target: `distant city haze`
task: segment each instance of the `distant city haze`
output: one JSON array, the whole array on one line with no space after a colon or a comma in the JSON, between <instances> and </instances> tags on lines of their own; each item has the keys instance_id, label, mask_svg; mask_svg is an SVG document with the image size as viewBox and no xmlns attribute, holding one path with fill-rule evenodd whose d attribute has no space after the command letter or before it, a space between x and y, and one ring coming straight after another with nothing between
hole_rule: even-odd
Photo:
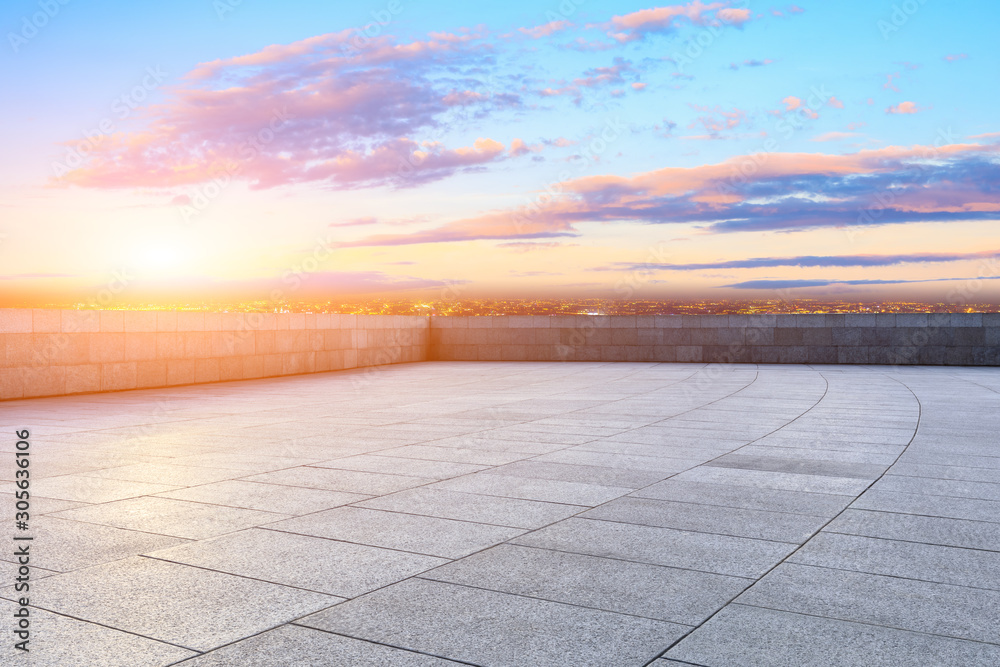
<instances>
[{"instance_id":1,"label":"distant city haze","mask_svg":"<svg viewBox=\"0 0 1000 667\"><path fill-rule=\"evenodd\" d=\"M858 302L835 300L802 299L791 301L769 300L733 300L695 301L580 299L514 299L412 300L404 298L377 298L346 301L304 301L275 303L267 301L155 302L136 302L120 304L106 310L152 310L247 313L339 313L343 314L487 316L496 315L581 315L733 314L802 313L1000 313L1000 303L969 303L888 301ZM53 309L93 309L95 304L78 303L44 303L41 307Z\"/></svg>"}]
</instances>

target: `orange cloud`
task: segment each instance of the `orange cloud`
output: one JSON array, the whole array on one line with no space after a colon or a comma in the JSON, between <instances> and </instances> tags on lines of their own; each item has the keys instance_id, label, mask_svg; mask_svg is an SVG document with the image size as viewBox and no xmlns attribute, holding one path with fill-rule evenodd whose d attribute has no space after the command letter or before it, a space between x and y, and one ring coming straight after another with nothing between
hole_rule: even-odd
<instances>
[{"instance_id":1,"label":"orange cloud","mask_svg":"<svg viewBox=\"0 0 1000 667\"><path fill-rule=\"evenodd\" d=\"M797 109L801 106L802 102L800 98L793 96L788 96L781 101L786 105L786 111L791 111Z\"/></svg>"},{"instance_id":2,"label":"orange cloud","mask_svg":"<svg viewBox=\"0 0 1000 667\"><path fill-rule=\"evenodd\" d=\"M891 106L885 110L887 114L914 114L923 110L914 103L910 101L906 101L897 105Z\"/></svg>"}]
</instances>

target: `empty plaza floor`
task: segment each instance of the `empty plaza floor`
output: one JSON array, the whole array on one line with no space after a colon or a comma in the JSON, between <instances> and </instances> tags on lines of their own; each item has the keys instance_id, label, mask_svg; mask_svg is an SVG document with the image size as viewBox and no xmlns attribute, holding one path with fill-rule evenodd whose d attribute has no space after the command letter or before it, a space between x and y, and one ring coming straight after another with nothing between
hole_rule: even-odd
<instances>
[{"instance_id":1,"label":"empty plaza floor","mask_svg":"<svg viewBox=\"0 0 1000 667\"><path fill-rule=\"evenodd\" d=\"M0 663L83 667L185 665L487 666L856 665L998 665L1000 656L1000 376L998 368L601 363L432 362L284 378L0 403L4 545L0 552ZM30 430L31 511L28 531L15 530L15 431ZM11 537L30 535L30 593L15 593L18 565ZM14 614L22 597L30 597L30 655L14 650Z\"/></svg>"}]
</instances>

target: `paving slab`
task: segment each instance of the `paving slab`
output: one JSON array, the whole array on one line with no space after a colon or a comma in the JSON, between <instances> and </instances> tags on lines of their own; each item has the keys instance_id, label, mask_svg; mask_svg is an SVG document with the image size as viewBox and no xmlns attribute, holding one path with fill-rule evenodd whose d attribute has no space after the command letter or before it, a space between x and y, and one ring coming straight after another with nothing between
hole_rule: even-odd
<instances>
[{"instance_id":1,"label":"paving slab","mask_svg":"<svg viewBox=\"0 0 1000 667\"><path fill-rule=\"evenodd\" d=\"M332 468L365 472L425 477L438 480L450 478L485 470L488 466L442 461L430 461L381 455L362 454L310 464L314 467Z\"/></svg>"},{"instance_id":2,"label":"paving slab","mask_svg":"<svg viewBox=\"0 0 1000 667\"><path fill-rule=\"evenodd\" d=\"M287 515L155 497L142 497L73 509L53 514L53 517L169 536L191 539L202 539L254 526L275 522L289 517Z\"/></svg>"},{"instance_id":3,"label":"paving slab","mask_svg":"<svg viewBox=\"0 0 1000 667\"><path fill-rule=\"evenodd\" d=\"M315 536L445 558L459 558L525 533L522 529L425 516L352 507L341 507L267 525L270 529Z\"/></svg>"},{"instance_id":4,"label":"paving slab","mask_svg":"<svg viewBox=\"0 0 1000 667\"><path fill-rule=\"evenodd\" d=\"M1000 590L1000 552L986 551L867 537L822 532L789 558L789 562L876 574L909 578L932 582Z\"/></svg>"},{"instance_id":5,"label":"paving slab","mask_svg":"<svg viewBox=\"0 0 1000 667\"><path fill-rule=\"evenodd\" d=\"M805 541L826 523L826 518L797 514L733 508L633 497L617 498L579 516L586 518L663 527L684 530L769 540L799 544Z\"/></svg>"},{"instance_id":6,"label":"paving slab","mask_svg":"<svg viewBox=\"0 0 1000 667\"><path fill-rule=\"evenodd\" d=\"M20 566L13 560L2 560L0 563L0 582L7 584L14 582L20 574ZM50 570L35 566L32 566L30 570L30 577L33 579L38 579L59 574L59 571Z\"/></svg>"},{"instance_id":7,"label":"paving slab","mask_svg":"<svg viewBox=\"0 0 1000 667\"><path fill-rule=\"evenodd\" d=\"M135 498L146 495L176 489L180 485L172 485L90 477L81 474L37 479L31 485L32 496L87 503L103 503L130 498Z\"/></svg>"},{"instance_id":8,"label":"paving slab","mask_svg":"<svg viewBox=\"0 0 1000 667\"><path fill-rule=\"evenodd\" d=\"M700 466L676 475L673 479L680 481L690 481L733 485L738 486L851 496L860 495L874 480L781 472Z\"/></svg>"},{"instance_id":9,"label":"paving slab","mask_svg":"<svg viewBox=\"0 0 1000 667\"><path fill-rule=\"evenodd\" d=\"M891 474L898 475L928 478L962 480L981 482L1000 483L1000 468L984 468L911 463L901 461L893 466Z\"/></svg>"},{"instance_id":10,"label":"paving slab","mask_svg":"<svg viewBox=\"0 0 1000 667\"><path fill-rule=\"evenodd\" d=\"M663 478L690 468L705 462L710 457L692 458L686 452L684 458L669 458L662 456L649 456L600 452L577 449L571 449L552 453L537 457L533 460L548 462L607 467L625 470L640 471L650 471L660 473Z\"/></svg>"},{"instance_id":11,"label":"paving slab","mask_svg":"<svg viewBox=\"0 0 1000 667\"><path fill-rule=\"evenodd\" d=\"M41 568L58 572L65 572L104 563L139 554L151 549L165 548L185 543L186 539L64 519L54 516L42 516L34 519L30 524L34 547L31 558L32 569ZM4 550L0 560L16 561L13 548Z\"/></svg>"},{"instance_id":12,"label":"paving slab","mask_svg":"<svg viewBox=\"0 0 1000 667\"><path fill-rule=\"evenodd\" d=\"M422 477L407 476L313 467L297 467L284 470L248 476L242 479L249 481L288 486L294 486L369 495L381 495L429 483L432 480Z\"/></svg>"},{"instance_id":13,"label":"paving slab","mask_svg":"<svg viewBox=\"0 0 1000 667\"><path fill-rule=\"evenodd\" d=\"M448 562L444 559L321 538L263 529L249 529L217 538L148 552L150 557L342 597L351 598L401 580Z\"/></svg>"},{"instance_id":14,"label":"paving slab","mask_svg":"<svg viewBox=\"0 0 1000 667\"><path fill-rule=\"evenodd\" d=\"M333 665L356 667L451 667L463 664L430 656L295 625L285 625L179 663L179 667L245 667L249 665L294 665L298 667L326 667Z\"/></svg>"},{"instance_id":15,"label":"paving slab","mask_svg":"<svg viewBox=\"0 0 1000 667\"><path fill-rule=\"evenodd\" d=\"M1000 639L1000 616L994 612L1000 608L1000 591L932 583L893 576L878 575L787 563L780 565L737 599L738 603L848 621L854 621L912 631L997 644Z\"/></svg>"},{"instance_id":16,"label":"paving slab","mask_svg":"<svg viewBox=\"0 0 1000 667\"><path fill-rule=\"evenodd\" d=\"M388 587L301 620L300 624L366 640L476 664L503 667L584 665L596 667L642 667L687 630L687 626L446 583L415 579Z\"/></svg>"},{"instance_id":17,"label":"paving slab","mask_svg":"<svg viewBox=\"0 0 1000 667\"><path fill-rule=\"evenodd\" d=\"M726 608L667 652L666 657L683 662L722 667L855 667L859 665L893 667L900 665L933 665L941 667L962 667L997 664L1000 659L1000 646L912 632L891 628L733 604Z\"/></svg>"},{"instance_id":18,"label":"paving slab","mask_svg":"<svg viewBox=\"0 0 1000 667\"><path fill-rule=\"evenodd\" d=\"M34 495L31 499L31 509L33 515L38 516L52 513L68 509L85 506L89 503L46 498ZM0 503L7 507L13 507L17 499L13 493L0 493Z\"/></svg>"},{"instance_id":19,"label":"paving slab","mask_svg":"<svg viewBox=\"0 0 1000 667\"><path fill-rule=\"evenodd\" d=\"M952 447L944 445L939 445L933 448L915 448L903 454L900 458L900 462L951 466L974 467L996 470L1000 468L1000 457L993 456L962 454L954 452Z\"/></svg>"},{"instance_id":20,"label":"paving slab","mask_svg":"<svg viewBox=\"0 0 1000 667\"><path fill-rule=\"evenodd\" d=\"M595 506L631 492L630 488L571 482L556 480L541 480L529 478L520 478L483 472L433 484L429 488L441 489L464 492L565 504Z\"/></svg>"},{"instance_id":21,"label":"paving slab","mask_svg":"<svg viewBox=\"0 0 1000 667\"><path fill-rule=\"evenodd\" d=\"M810 459L796 459L766 455L755 455L738 452L717 458L705 464L706 466L800 474L873 480L877 478L885 472L888 466L865 463L816 460Z\"/></svg>"},{"instance_id":22,"label":"paving slab","mask_svg":"<svg viewBox=\"0 0 1000 667\"><path fill-rule=\"evenodd\" d=\"M367 499L368 495L299 487L293 487L240 480L231 480L159 493L157 497L169 498L194 502L279 513L296 516L336 507Z\"/></svg>"},{"instance_id":23,"label":"paving slab","mask_svg":"<svg viewBox=\"0 0 1000 667\"><path fill-rule=\"evenodd\" d=\"M994 483L963 480L925 478L894 475L890 474L885 476L873 486L873 490L878 491L901 493L921 494L962 498L971 498L981 500L1000 501L1000 483Z\"/></svg>"},{"instance_id":24,"label":"paving slab","mask_svg":"<svg viewBox=\"0 0 1000 667\"><path fill-rule=\"evenodd\" d=\"M880 465L884 467L893 464L898 457L898 452L889 453L833 449L808 448L791 446L791 443L769 444L766 439L738 449L734 454L749 455L817 461L828 461L850 463L859 463Z\"/></svg>"},{"instance_id":25,"label":"paving slab","mask_svg":"<svg viewBox=\"0 0 1000 667\"><path fill-rule=\"evenodd\" d=\"M752 578L758 577L791 553L798 545L769 541L614 522L571 518L513 540L515 544L695 570L719 574Z\"/></svg>"},{"instance_id":26,"label":"paving slab","mask_svg":"<svg viewBox=\"0 0 1000 667\"><path fill-rule=\"evenodd\" d=\"M139 556L42 579L32 586L31 602L34 606L85 621L198 651L210 650L340 602L340 598ZM13 587L0 589L0 594L11 600Z\"/></svg>"},{"instance_id":27,"label":"paving slab","mask_svg":"<svg viewBox=\"0 0 1000 667\"><path fill-rule=\"evenodd\" d=\"M623 487L636 489L650 485L663 479L664 475L658 472L591 465L571 464L539 460L542 457L516 462L491 469L492 473L526 478L565 481L616 487Z\"/></svg>"},{"instance_id":28,"label":"paving slab","mask_svg":"<svg viewBox=\"0 0 1000 667\"><path fill-rule=\"evenodd\" d=\"M0 665L30 665L34 667L163 667L197 654L191 650L103 626L38 609L30 609L31 633L27 654L14 648L14 638L7 638L0 649ZM0 612L5 619L10 619L19 608L16 604L7 600L0 600Z\"/></svg>"},{"instance_id":29,"label":"paving slab","mask_svg":"<svg viewBox=\"0 0 1000 667\"><path fill-rule=\"evenodd\" d=\"M527 529L539 528L584 511L588 508L584 506L545 502L444 490L436 488L422 487L356 503L357 507L390 511Z\"/></svg>"},{"instance_id":30,"label":"paving slab","mask_svg":"<svg viewBox=\"0 0 1000 667\"><path fill-rule=\"evenodd\" d=\"M825 532L840 533L937 545L1000 551L1000 523L954 519L949 518L864 510L848 509L826 526Z\"/></svg>"},{"instance_id":31,"label":"paving slab","mask_svg":"<svg viewBox=\"0 0 1000 667\"><path fill-rule=\"evenodd\" d=\"M495 451L455 447L448 447L421 445L406 446L382 450L376 454L381 455L435 461L449 461L490 466L501 465L529 458L535 454L517 452Z\"/></svg>"},{"instance_id":32,"label":"paving slab","mask_svg":"<svg viewBox=\"0 0 1000 667\"><path fill-rule=\"evenodd\" d=\"M882 491L873 488L861 496L851 504L852 508L921 515L994 522L1000 523L1000 501L987 500Z\"/></svg>"},{"instance_id":33,"label":"paving slab","mask_svg":"<svg viewBox=\"0 0 1000 667\"><path fill-rule=\"evenodd\" d=\"M748 579L557 551L503 544L424 573L420 577L576 605L691 625L698 625L750 585Z\"/></svg>"},{"instance_id":34,"label":"paving slab","mask_svg":"<svg viewBox=\"0 0 1000 667\"><path fill-rule=\"evenodd\" d=\"M170 485L181 487L199 485L244 476L246 472L227 469L187 466L159 463L144 463L110 468L81 473L83 476Z\"/></svg>"},{"instance_id":35,"label":"paving slab","mask_svg":"<svg viewBox=\"0 0 1000 667\"><path fill-rule=\"evenodd\" d=\"M431 442L425 442L425 444L443 448L470 449L481 451L518 453L534 456L561 450L576 443L557 443L541 441L533 441L523 437L512 436L518 439L508 439L500 437L487 437L487 433L477 433L474 437L466 436L453 438L435 439Z\"/></svg>"},{"instance_id":36,"label":"paving slab","mask_svg":"<svg viewBox=\"0 0 1000 667\"><path fill-rule=\"evenodd\" d=\"M702 504L723 507L794 513L830 518L836 516L850 502L849 498L839 495L761 488L733 485L687 481L672 478L651 486L634 492L630 496Z\"/></svg>"}]
</instances>

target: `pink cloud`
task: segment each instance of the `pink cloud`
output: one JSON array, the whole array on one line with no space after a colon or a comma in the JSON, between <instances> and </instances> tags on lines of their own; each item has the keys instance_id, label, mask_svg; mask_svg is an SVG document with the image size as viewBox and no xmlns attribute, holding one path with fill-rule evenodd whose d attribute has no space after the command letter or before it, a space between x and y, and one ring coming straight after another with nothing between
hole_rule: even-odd
<instances>
[{"instance_id":1,"label":"pink cloud","mask_svg":"<svg viewBox=\"0 0 1000 667\"><path fill-rule=\"evenodd\" d=\"M529 145L520 138L514 138L511 142L509 150L509 156L514 157L534 152L539 152L543 149L543 145Z\"/></svg>"},{"instance_id":2,"label":"pink cloud","mask_svg":"<svg viewBox=\"0 0 1000 667\"><path fill-rule=\"evenodd\" d=\"M399 139L371 151L363 152L345 151L335 158L311 167L304 174L304 180L330 180L343 184L374 184L392 182L400 185L416 184L436 179L464 168L481 165L502 158L505 150L503 143L487 138L478 138L472 146L447 149L435 142L425 142L419 145L406 139Z\"/></svg>"},{"instance_id":3,"label":"pink cloud","mask_svg":"<svg viewBox=\"0 0 1000 667\"><path fill-rule=\"evenodd\" d=\"M633 82L631 85L632 88L637 91L644 91L647 85L646 83L637 82Z\"/></svg>"},{"instance_id":4,"label":"pink cloud","mask_svg":"<svg viewBox=\"0 0 1000 667\"><path fill-rule=\"evenodd\" d=\"M949 62L953 62L967 59L968 55L964 53L959 54L947 55L942 59Z\"/></svg>"},{"instance_id":5,"label":"pink cloud","mask_svg":"<svg viewBox=\"0 0 1000 667\"><path fill-rule=\"evenodd\" d=\"M575 79L567 85L565 81L556 82L563 85L556 87L550 86L537 91L542 97L572 96L574 104L581 105L583 97L584 89L591 89L613 85L621 85L626 83L625 75L635 78L635 69L630 61L620 57L614 57L612 66L594 67L586 70L581 77ZM613 97L621 97L625 92L620 88L615 88L608 93ZM634 90L642 90L641 86L637 89L633 83Z\"/></svg>"},{"instance_id":6,"label":"pink cloud","mask_svg":"<svg viewBox=\"0 0 1000 667\"><path fill-rule=\"evenodd\" d=\"M537 39L550 36L556 33L573 27L572 22L565 20L554 20L544 24L530 28L518 27L518 32L533 39Z\"/></svg>"},{"instance_id":7,"label":"pink cloud","mask_svg":"<svg viewBox=\"0 0 1000 667\"><path fill-rule=\"evenodd\" d=\"M343 222L333 223L328 224L331 227L340 227L363 226L373 225L378 223L378 219L374 217L365 217L361 218L358 218Z\"/></svg>"},{"instance_id":8,"label":"pink cloud","mask_svg":"<svg viewBox=\"0 0 1000 667\"><path fill-rule=\"evenodd\" d=\"M350 31L319 36L288 45L269 46L256 53L200 65L185 77L186 84L172 90L164 103L146 109L147 126L139 131L105 137L81 167L58 176L58 184L102 188L167 188L241 179L257 189L293 183L325 181L340 188L387 184L399 186L413 185L506 158L509 154L500 142L482 137L471 146L447 147L419 137L436 131L446 111L454 107L486 107L518 104L517 96L485 89L440 91L434 75L438 70L480 62L481 33L464 29L456 33L433 33L425 40L397 44L387 37L369 39L362 49L353 48Z\"/></svg>"},{"instance_id":9,"label":"pink cloud","mask_svg":"<svg viewBox=\"0 0 1000 667\"><path fill-rule=\"evenodd\" d=\"M800 7L796 5L792 5L789 9L789 12L795 14L799 14L804 13L805 10Z\"/></svg>"},{"instance_id":10,"label":"pink cloud","mask_svg":"<svg viewBox=\"0 0 1000 667\"><path fill-rule=\"evenodd\" d=\"M748 9L725 8L720 10L716 14L718 18L727 23L738 26L741 26L751 19L751 11Z\"/></svg>"},{"instance_id":11,"label":"pink cloud","mask_svg":"<svg viewBox=\"0 0 1000 667\"><path fill-rule=\"evenodd\" d=\"M342 45L349 45L354 33L350 29L335 33L330 33L309 38L285 45L272 45L254 53L227 59L222 59L200 64L185 76L189 79L206 79L216 76L220 70L236 67L258 67L270 65L306 56L320 54L335 54Z\"/></svg>"},{"instance_id":12,"label":"pink cloud","mask_svg":"<svg viewBox=\"0 0 1000 667\"><path fill-rule=\"evenodd\" d=\"M860 135L856 132L827 132L812 138L811 141L816 142L822 142L835 141L853 137Z\"/></svg>"},{"instance_id":13,"label":"pink cloud","mask_svg":"<svg viewBox=\"0 0 1000 667\"><path fill-rule=\"evenodd\" d=\"M892 81L901 77L899 73L891 73L887 75L887 81L883 84L882 88L888 90L895 92L900 92L898 88Z\"/></svg>"},{"instance_id":14,"label":"pink cloud","mask_svg":"<svg viewBox=\"0 0 1000 667\"><path fill-rule=\"evenodd\" d=\"M710 134L704 138L718 138L718 133L727 130L731 130L736 128L746 121L747 117L746 111L735 108L728 112L717 106L713 108L692 105L688 105L702 113L695 121L688 125L688 129L694 128L700 124ZM703 138L699 136L697 137L686 137L690 139Z\"/></svg>"},{"instance_id":15,"label":"pink cloud","mask_svg":"<svg viewBox=\"0 0 1000 667\"><path fill-rule=\"evenodd\" d=\"M561 247L569 247L577 245L558 242L532 242L521 241L517 242L500 243L496 247L508 249L515 252L522 253L540 250L546 250Z\"/></svg>"},{"instance_id":16,"label":"pink cloud","mask_svg":"<svg viewBox=\"0 0 1000 667\"><path fill-rule=\"evenodd\" d=\"M620 43L625 43L644 39L648 35L669 32L676 28L678 20L685 20L696 25L704 25L711 21L721 22L739 27L751 19L750 10L727 7L727 2L714 2L706 4L698 0L682 5L671 5L641 10L618 16L614 16L609 23L589 26L605 28L611 38Z\"/></svg>"},{"instance_id":17,"label":"pink cloud","mask_svg":"<svg viewBox=\"0 0 1000 667\"><path fill-rule=\"evenodd\" d=\"M834 108L843 109L844 107L844 103L835 97L830 97L828 101L827 100L827 105Z\"/></svg>"},{"instance_id":18,"label":"pink cloud","mask_svg":"<svg viewBox=\"0 0 1000 667\"><path fill-rule=\"evenodd\" d=\"M540 199L537 206L494 212L447 223L436 228L406 235L376 235L343 245L348 246L401 245L489 239L523 240L577 235L576 223L630 220L658 224L696 223L713 232L749 231L835 227L857 222L859 214L872 206L871 192L894 191L892 204L881 203L874 218L863 224L878 224L977 219L1000 220L1000 174L990 161L1000 155L1000 145L956 144L941 146L890 147L848 154L772 153L749 174L745 170L746 156L734 157L719 163L686 168L670 167L630 176L598 175L563 181L556 189L568 196ZM914 165L924 162L932 154L938 163L933 182L913 178ZM796 196L796 183L813 182L809 195L823 195L819 198ZM758 203L761 198L774 200Z\"/></svg>"},{"instance_id":19,"label":"pink cloud","mask_svg":"<svg viewBox=\"0 0 1000 667\"><path fill-rule=\"evenodd\" d=\"M597 67L589 69L584 72L584 77L574 79L573 83L578 86L587 87L594 87L611 84L619 84L624 82L623 74L635 72L631 62L617 56L613 61L614 65L605 67Z\"/></svg>"},{"instance_id":20,"label":"pink cloud","mask_svg":"<svg viewBox=\"0 0 1000 667\"><path fill-rule=\"evenodd\" d=\"M800 98L793 96L788 96L781 101L786 105L786 111L790 111L798 109L801 106L802 102Z\"/></svg>"},{"instance_id":21,"label":"pink cloud","mask_svg":"<svg viewBox=\"0 0 1000 667\"><path fill-rule=\"evenodd\" d=\"M442 98L442 102L449 106L459 106L468 104L472 104L484 101L490 96L482 92L467 90L461 91L453 91L449 93Z\"/></svg>"},{"instance_id":22,"label":"pink cloud","mask_svg":"<svg viewBox=\"0 0 1000 667\"><path fill-rule=\"evenodd\" d=\"M906 101L897 105L891 106L885 110L887 114L914 114L924 110L911 101Z\"/></svg>"}]
</instances>

